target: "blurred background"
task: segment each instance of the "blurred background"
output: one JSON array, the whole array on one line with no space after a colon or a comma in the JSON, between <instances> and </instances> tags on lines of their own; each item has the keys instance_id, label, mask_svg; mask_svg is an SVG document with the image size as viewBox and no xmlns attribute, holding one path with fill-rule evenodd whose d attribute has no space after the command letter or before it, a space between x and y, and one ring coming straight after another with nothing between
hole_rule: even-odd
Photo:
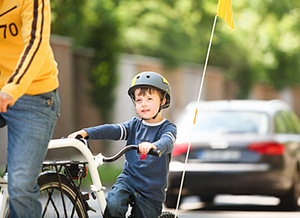
<instances>
[{"instance_id":1,"label":"blurred background","mask_svg":"<svg viewBox=\"0 0 300 218\"><path fill-rule=\"evenodd\" d=\"M51 43L58 66L60 83L59 91L61 102L61 114L54 133L54 138L66 137L70 133L81 128L106 123L124 122L136 114L127 92L131 80L135 74L147 70L157 71L166 77L171 84L172 92L171 107L163 113L166 118L175 121L179 112L190 102L197 99L203 68L218 0L195 0L51 0L52 12L52 32ZM258 99L262 100L281 99L288 103L300 117L300 0L247 0L232 0L235 29L233 33L224 20L218 18L212 45L204 87L201 100L242 99ZM91 142L93 152L105 151L109 153L114 150L108 149L107 142ZM0 131L1 143L0 147L1 161L5 160L6 129ZM120 146L125 144L120 142Z\"/></svg>"}]
</instances>

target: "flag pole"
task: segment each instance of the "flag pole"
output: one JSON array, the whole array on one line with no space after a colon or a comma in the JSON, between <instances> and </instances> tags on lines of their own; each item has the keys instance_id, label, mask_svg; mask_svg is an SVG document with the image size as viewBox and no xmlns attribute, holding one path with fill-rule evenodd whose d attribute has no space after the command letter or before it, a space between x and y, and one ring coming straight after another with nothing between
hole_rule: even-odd
<instances>
[{"instance_id":1,"label":"flag pole","mask_svg":"<svg viewBox=\"0 0 300 218\"><path fill-rule=\"evenodd\" d=\"M193 125L189 141L185 160L184 167L181 180L180 187L179 191L178 196L175 214L175 218L177 217L178 210L180 202L181 195L184 181L187 163L189 156L190 149L191 145L191 142L194 130L194 126L195 126L198 109L202 93L206 71L208 63L209 56L214 33L216 23L217 19L217 13L215 13L215 16L212 30L209 43L208 49L204 66L202 76L201 82L198 94L197 102L196 105L194 118L193 123Z\"/></svg>"}]
</instances>

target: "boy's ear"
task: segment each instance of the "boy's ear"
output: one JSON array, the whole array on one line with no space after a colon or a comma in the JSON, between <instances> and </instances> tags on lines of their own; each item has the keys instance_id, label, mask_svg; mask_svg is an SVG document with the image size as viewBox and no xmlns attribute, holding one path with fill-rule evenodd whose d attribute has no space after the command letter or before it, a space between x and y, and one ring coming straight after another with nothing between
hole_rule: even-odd
<instances>
[{"instance_id":1,"label":"boy's ear","mask_svg":"<svg viewBox=\"0 0 300 218\"><path fill-rule=\"evenodd\" d=\"M165 105L166 103L166 99L165 97L162 101L162 104L160 105Z\"/></svg>"}]
</instances>

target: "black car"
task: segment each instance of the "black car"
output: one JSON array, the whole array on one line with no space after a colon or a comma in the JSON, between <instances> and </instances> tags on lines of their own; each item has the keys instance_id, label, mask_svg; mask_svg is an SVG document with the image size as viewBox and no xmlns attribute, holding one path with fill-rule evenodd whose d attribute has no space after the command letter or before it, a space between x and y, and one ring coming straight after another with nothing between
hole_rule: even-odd
<instances>
[{"instance_id":1,"label":"black car","mask_svg":"<svg viewBox=\"0 0 300 218\"><path fill-rule=\"evenodd\" d=\"M185 176L181 199L187 196L199 196L201 201L213 203L214 197L219 194L248 195L266 195L278 197L282 208L286 210L298 210L300 167L300 124L297 116L286 103L280 100L263 101L253 100L231 100L229 101L214 101L200 102L198 106L195 102L189 104L185 109L177 122L178 134L172 157L168 182L167 198L165 203L168 208L176 208L178 194L188 146L190 143L190 151L187 163ZM195 125L193 122L196 109L198 110Z\"/></svg>"}]
</instances>

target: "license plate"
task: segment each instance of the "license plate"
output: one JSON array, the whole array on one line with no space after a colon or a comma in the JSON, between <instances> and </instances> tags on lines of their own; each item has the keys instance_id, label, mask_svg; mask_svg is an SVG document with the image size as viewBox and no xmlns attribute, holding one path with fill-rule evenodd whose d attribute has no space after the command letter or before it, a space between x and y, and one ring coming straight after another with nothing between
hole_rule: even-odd
<instances>
[{"instance_id":1,"label":"license plate","mask_svg":"<svg viewBox=\"0 0 300 218\"><path fill-rule=\"evenodd\" d=\"M200 159L206 161L234 161L239 160L241 156L241 152L237 150L203 150L198 152L198 159Z\"/></svg>"}]
</instances>

